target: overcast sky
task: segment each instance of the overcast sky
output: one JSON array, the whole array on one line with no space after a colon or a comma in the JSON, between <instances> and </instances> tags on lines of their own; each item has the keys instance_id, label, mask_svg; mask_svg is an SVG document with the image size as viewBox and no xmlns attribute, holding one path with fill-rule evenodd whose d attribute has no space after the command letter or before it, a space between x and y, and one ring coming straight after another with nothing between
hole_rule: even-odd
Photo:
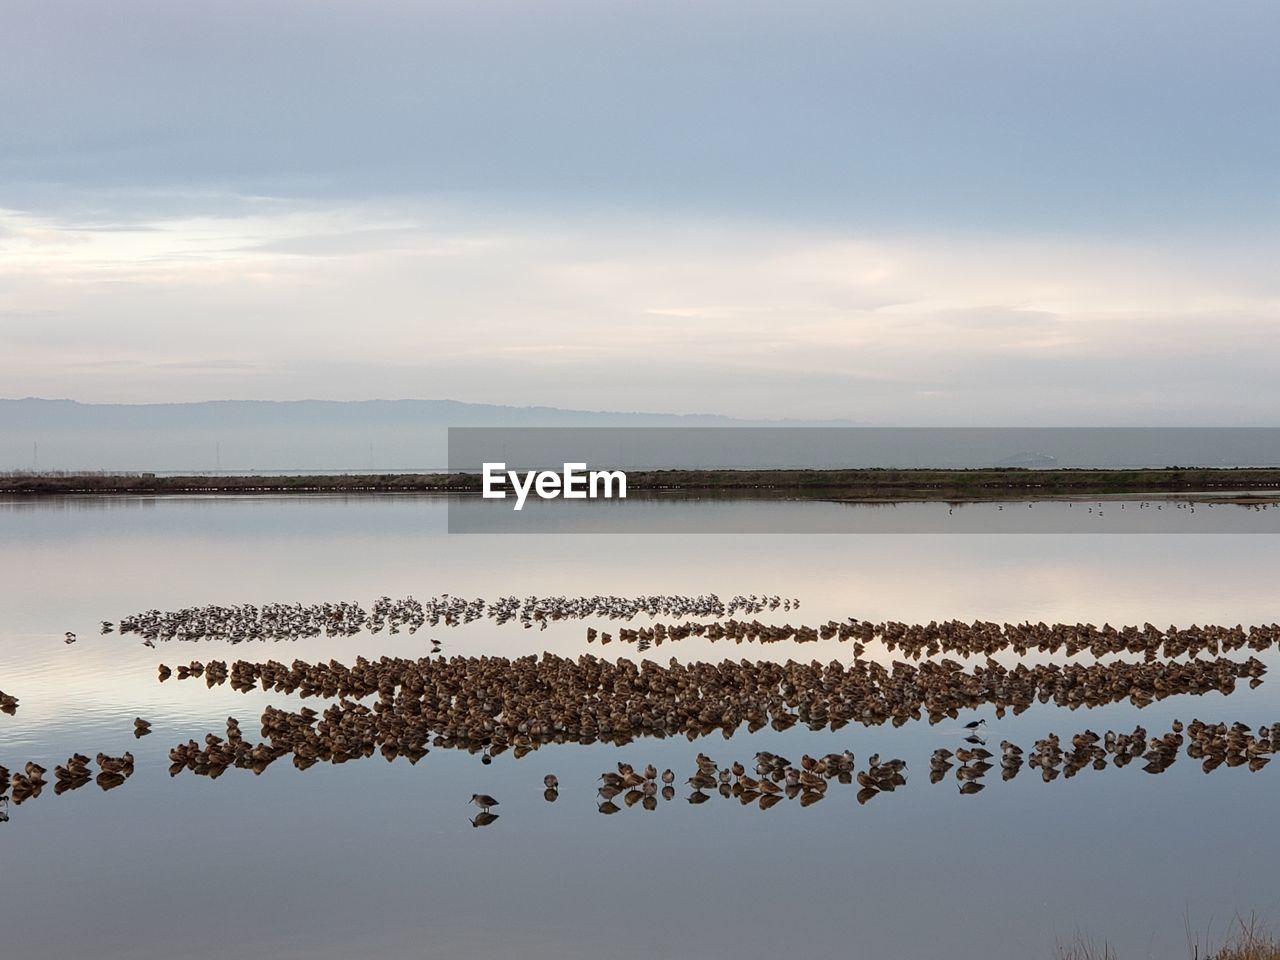
<instances>
[{"instance_id":1,"label":"overcast sky","mask_svg":"<svg viewBox=\"0 0 1280 960\"><path fill-rule=\"evenodd\" d=\"M869 423L1274 424L1280 419L1280 56L1280 6L1272 3L798 2L335 2L6 2L0 63L0 393L98 401L414 397L607 409L853 419Z\"/></svg>"}]
</instances>

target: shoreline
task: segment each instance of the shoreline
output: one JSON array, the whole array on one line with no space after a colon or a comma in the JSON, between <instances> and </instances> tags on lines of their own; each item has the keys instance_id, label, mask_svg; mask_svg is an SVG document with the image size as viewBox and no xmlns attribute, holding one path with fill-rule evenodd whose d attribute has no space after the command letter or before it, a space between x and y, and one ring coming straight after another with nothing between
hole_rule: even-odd
<instances>
[{"instance_id":1,"label":"shoreline","mask_svg":"<svg viewBox=\"0 0 1280 960\"><path fill-rule=\"evenodd\" d=\"M627 471L628 493L648 497L688 496L735 499L806 499L841 502L890 503L940 501L959 503L1017 499L1064 500L1135 497L1257 504L1280 502L1280 468L1065 469L1038 470L1022 468L963 469L759 470L691 470ZM481 479L479 473L421 473L288 475L228 474L159 475L144 473L49 473L0 474L0 495L19 497L159 495L221 495L341 493L352 494L408 493L479 494Z\"/></svg>"}]
</instances>

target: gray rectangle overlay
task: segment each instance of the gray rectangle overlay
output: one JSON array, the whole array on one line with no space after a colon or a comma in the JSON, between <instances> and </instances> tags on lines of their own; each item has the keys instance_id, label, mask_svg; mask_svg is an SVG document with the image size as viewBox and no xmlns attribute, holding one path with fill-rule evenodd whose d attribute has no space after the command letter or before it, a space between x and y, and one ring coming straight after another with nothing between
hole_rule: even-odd
<instances>
[{"instance_id":1,"label":"gray rectangle overlay","mask_svg":"<svg viewBox=\"0 0 1280 960\"><path fill-rule=\"evenodd\" d=\"M505 471L563 471L565 464L581 464L580 471L626 471L630 480L626 499L541 499L531 487L519 511L510 478L492 488L509 493L506 499L484 499L477 492L449 498L450 533L1210 533L1280 532L1280 489L1265 485L1254 488L1227 475L1218 489L1079 493L1060 487L992 492L951 487L903 497L904 470L1001 470L1015 478L1013 486L1039 471L1130 470L1280 468L1280 428L685 428L450 428L449 471L479 476L484 464L504 464ZM825 488L825 475L790 472L764 477L718 477L717 484L663 489L661 470L778 471L876 470L894 478L884 491Z\"/></svg>"}]
</instances>

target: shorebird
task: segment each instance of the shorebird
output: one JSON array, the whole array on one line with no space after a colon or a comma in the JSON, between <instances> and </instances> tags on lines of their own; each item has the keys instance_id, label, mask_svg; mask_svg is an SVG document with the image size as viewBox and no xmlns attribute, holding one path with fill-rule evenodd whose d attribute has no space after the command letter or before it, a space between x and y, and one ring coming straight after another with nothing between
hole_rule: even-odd
<instances>
[{"instance_id":1,"label":"shorebird","mask_svg":"<svg viewBox=\"0 0 1280 960\"><path fill-rule=\"evenodd\" d=\"M487 813L490 807L498 805L499 801L485 794L473 794L469 802L479 807L482 811Z\"/></svg>"},{"instance_id":2,"label":"shorebird","mask_svg":"<svg viewBox=\"0 0 1280 960\"><path fill-rule=\"evenodd\" d=\"M210 687L226 683L244 694L257 689L333 700L324 710L268 708L262 716L263 743L253 746L232 733L175 747L170 771L215 776L234 766L258 771L287 755L299 769L371 756L420 758L431 745L491 758L509 750L518 758L560 740L623 745L641 737L729 735L746 719L749 727L784 729L799 721L815 729L856 724L899 726L913 719L955 723L963 709L1023 710L1039 701L1064 707L1099 706L1131 698L1140 706L1180 693L1228 692L1240 682L1259 683L1267 667L1258 657L1206 659L1187 656L1193 650L1266 652L1280 642L1280 624L1256 629L1199 626L1182 631L1151 626L1118 629L1107 625L892 625L889 640L912 659L941 640L947 649L988 656L985 665L969 667L949 658L882 665L866 660L822 666L800 662L657 663L545 654L538 657L359 658L355 664L207 661L159 668L181 681L202 676ZM1012 644L1019 651L1039 649L1100 654L1135 649L1177 660L1075 662L1001 666L989 654ZM733 768L700 753L690 785L706 792L733 791ZM755 758L753 776L803 787L800 771L790 777L788 759L761 751ZM600 781L615 796L654 780L624 762ZM805 756L795 767L827 777L852 774L852 758ZM1093 762L1096 736L1085 732L1079 759ZM500 714L475 709L478 688L488 703L502 702ZM13 712L14 700L0 693L0 713ZM929 765L943 768L952 756L938 753ZM1061 744L1048 752L1061 765ZM727 711L707 707L720 702L733 704ZM1233 750L1247 764L1253 757ZM1145 739L1135 757L1147 753Z\"/></svg>"}]
</instances>

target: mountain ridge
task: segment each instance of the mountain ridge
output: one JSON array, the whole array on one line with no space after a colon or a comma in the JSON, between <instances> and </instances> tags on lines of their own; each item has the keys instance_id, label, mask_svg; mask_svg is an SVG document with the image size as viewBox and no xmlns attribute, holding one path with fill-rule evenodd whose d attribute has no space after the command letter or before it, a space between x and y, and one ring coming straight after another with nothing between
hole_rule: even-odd
<instances>
[{"instance_id":1,"label":"mountain ridge","mask_svg":"<svg viewBox=\"0 0 1280 960\"><path fill-rule=\"evenodd\" d=\"M444 399L294 400L213 400L161 403L90 403L67 398L0 398L0 469L107 470L241 470L430 469L445 466L447 427L588 427L763 426L848 427L856 424L848 420L755 420L712 414L678 414L582 410L540 406L521 407Z\"/></svg>"}]
</instances>

